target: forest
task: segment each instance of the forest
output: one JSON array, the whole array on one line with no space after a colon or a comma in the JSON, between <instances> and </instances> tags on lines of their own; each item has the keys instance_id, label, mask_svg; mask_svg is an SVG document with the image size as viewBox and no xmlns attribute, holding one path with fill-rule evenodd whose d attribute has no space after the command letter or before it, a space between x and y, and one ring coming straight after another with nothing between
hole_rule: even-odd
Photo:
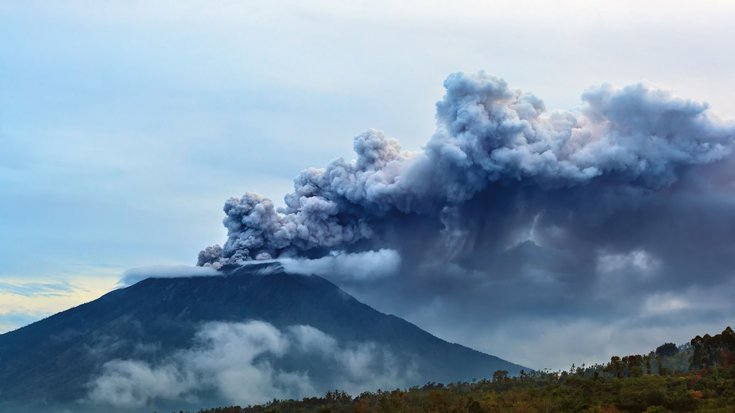
<instances>
[{"instance_id":1,"label":"forest","mask_svg":"<svg viewBox=\"0 0 735 413\"><path fill-rule=\"evenodd\" d=\"M503 370L494 372L489 379L445 384L428 382L425 386L363 393L354 397L341 391L329 391L322 397L305 398L301 400L275 400L263 405L243 407L223 407L202 410L198 413L412 413L416 412L441 413L549 413L553 412L614 413L714 412L735 413L735 332L728 326L721 334L694 337L689 343L679 346L666 342L650 353L611 357L610 362L587 366L571 366L568 371L544 371L524 372L512 378Z\"/></svg>"}]
</instances>

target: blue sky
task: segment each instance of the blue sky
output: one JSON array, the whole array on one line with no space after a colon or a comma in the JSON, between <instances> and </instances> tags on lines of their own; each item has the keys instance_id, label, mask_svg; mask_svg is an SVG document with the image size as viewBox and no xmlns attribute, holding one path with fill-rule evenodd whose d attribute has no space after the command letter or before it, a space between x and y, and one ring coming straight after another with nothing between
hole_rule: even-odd
<instances>
[{"instance_id":1,"label":"blue sky","mask_svg":"<svg viewBox=\"0 0 735 413\"><path fill-rule=\"evenodd\" d=\"M280 200L301 168L323 165L340 156L351 158L352 137L371 127L400 139L404 149L419 149L434 131L434 104L443 94L442 81L450 72L487 70L542 98L550 109L574 108L585 88L607 82L617 85L646 81L708 104L723 118L735 119L735 84L734 5L730 2L572 2L435 2L356 1L343 4L324 1L169 2L0 1L0 332L93 298L113 287L125 269L156 264L193 264L200 248L225 240L221 207L226 198L251 190ZM451 334L435 325L433 332Z\"/></svg>"}]
</instances>

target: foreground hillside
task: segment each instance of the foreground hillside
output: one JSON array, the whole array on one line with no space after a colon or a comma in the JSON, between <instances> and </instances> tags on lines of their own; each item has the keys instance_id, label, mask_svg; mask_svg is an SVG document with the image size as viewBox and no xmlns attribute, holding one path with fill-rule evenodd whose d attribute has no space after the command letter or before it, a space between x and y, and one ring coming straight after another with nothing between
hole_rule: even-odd
<instances>
[{"instance_id":1,"label":"foreground hillside","mask_svg":"<svg viewBox=\"0 0 735 413\"><path fill-rule=\"evenodd\" d=\"M503 371L496 372L492 379L469 383L461 382L445 385L433 383L408 389L365 393L353 398L342 392L329 392L324 397L281 401L246 408L232 407L207 410L201 413L349 413L388 412L414 413L433 412L471 413L548 413L557 412L606 413L628 412L632 413L699 412L735 413L735 333L729 328L720 334L695 338L687 345L678 348L669 343L648 354L612 358L607 364L575 369L570 372L539 372L510 377Z\"/></svg>"},{"instance_id":2,"label":"foreground hillside","mask_svg":"<svg viewBox=\"0 0 735 413\"><path fill-rule=\"evenodd\" d=\"M573 375L562 379L547 377L543 379L533 379L511 378L499 381L482 381L475 383L457 383L445 386L439 385L429 385L419 388L364 394L354 398L338 393L331 393L321 398L305 399L301 401L281 401L249 408L219 408L209 410L205 413L268 413L272 412L309 413L335 413L392 412L414 413L433 412L471 413L507 413L598 412L602 413L631 412L663 413L668 412L711 412L732 413L735 409L735 369L731 368L664 376L650 376L606 379L602 378L593 379Z\"/></svg>"}]
</instances>

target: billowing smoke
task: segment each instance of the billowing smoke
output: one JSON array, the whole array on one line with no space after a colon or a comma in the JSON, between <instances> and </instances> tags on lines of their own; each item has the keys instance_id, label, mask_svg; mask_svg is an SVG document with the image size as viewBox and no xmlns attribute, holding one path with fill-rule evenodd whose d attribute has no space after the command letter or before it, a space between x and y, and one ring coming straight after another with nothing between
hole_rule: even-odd
<instances>
[{"instance_id":1,"label":"billowing smoke","mask_svg":"<svg viewBox=\"0 0 735 413\"><path fill-rule=\"evenodd\" d=\"M309 168L296 177L294 192L285 195L285 207L278 209L270 200L251 193L227 201L224 208L228 239L223 247L210 247L199 253L199 265L218 267L224 264L285 256L322 255L331 250L352 248L362 241L375 245L384 245L387 232L400 232L408 216L422 216L443 227L437 234L454 248L460 248L457 225L472 224L474 216L463 215L463 207L474 198L487 197L488 210L494 209L492 203L509 202L497 196L513 190L540 193L571 187L603 186L610 192L636 198L661 191L675 183L687 167L717 162L730 154L734 130L713 121L707 114L705 105L673 97L664 92L637 85L617 90L606 85L583 94L584 107L577 111L547 113L541 100L533 95L510 89L504 80L486 74L470 75L452 74L445 82L447 94L437 105L437 131L420 154L402 152L399 143L372 129L355 138L356 160L350 162L340 159L321 169Z\"/></svg>"},{"instance_id":2,"label":"billowing smoke","mask_svg":"<svg viewBox=\"0 0 735 413\"><path fill-rule=\"evenodd\" d=\"M294 191L286 195L283 209L254 193L231 199L225 205L228 238L223 247L209 247L199 255L199 265L215 267L262 259L308 259L390 249L400 255L399 277L373 277L347 283L332 279L358 298L382 310L396 313L440 335L532 367L568 367L570 362L600 361L634 341L611 336L585 342L583 333L568 340L588 359L574 359L566 348L540 350L526 345L532 337L517 326L532 326L538 336L551 337L555 331L571 331L570 326L621 325L637 331L656 331L643 351L663 340L685 339L704 330L700 320L728 324L735 307L726 297L735 292L735 159L732 154L735 126L709 115L708 106L639 84L619 89L604 85L584 92L579 110L548 112L539 98L510 88L503 80L485 74L469 75L459 73L445 80L446 94L437 104L436 132L420 152L403 152L397 141L371 129L354 139L355 161L336 160L323 169L306 169L295 180ZM664 301L678 303L653 311L651 306ZM613 343L609 350L599 343Z\"/></svg>"}]
</instances>

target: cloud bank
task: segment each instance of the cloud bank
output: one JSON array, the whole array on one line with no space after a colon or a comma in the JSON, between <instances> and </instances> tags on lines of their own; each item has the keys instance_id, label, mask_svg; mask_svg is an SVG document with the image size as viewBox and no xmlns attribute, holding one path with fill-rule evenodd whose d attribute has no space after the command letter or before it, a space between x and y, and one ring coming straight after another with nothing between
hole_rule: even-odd
<instances>
[{"instance_id":1,"label":"cloud bank","mask_svg":"<svg viewBox=\"0 0 735 413\"><path fill-rule=\"evenodd\" d=\"M413 378L411 368L401 368L389 351L374 343L339 343L332 337L315 328L303 325L289 327L282 330L260 320L241 323L212 322L204 325L197 333L193 347L182 350L159 362L149 362L141 360L112 360L103 366L101 374L92 381L86 404L128 409L138 409L152 405L156 401L169 401L192 404L204 401L213 396L218 400L226 400L234 404L245 405L266 402L275 398L299 398L338 388L357 393L365 390L403 386Z\"/></svg>"},{"instance_id":2,"label":"cloud bank","mask_svg":"<svg viewBox=\"0 0 735 413\"><path fill-rule=\"evenodd\" d=\"M735 125L710 116L707 105L640 84L620 88L605 85L585 91L580 109L548 112L539 97L509 87L505 81L489 74L451 74L445 82L446 94L436 105L436 131L420 152L403 152L398 141L372 129L354 138L355 161L337 160L323 168L306 169L294 179L294 191L284 196L285 206L278 209L272 201L251 193L226 201L224 209L228 237L223 246L212 246L199 253L198 265L214 267L267 259L321 259L336 251L351 253L392 249L400 258L398 277L375 277L356 286L333 279L369 305L404 316L435 333L535 367L558 366L533 352L517 356L517 341L528 338L506 326L533 325L547 335L560 324L601 325L625 319L628 325L659 326L660 335L675 334L675 320L696 328L696 319L729 323L735 306L718 300L718 306L705 305L696 299L703 290L734 292L735 242L735 160L732 154ZM650 309L662 302L660 312ZM498 331L508 332L501 341Z\"/></svg>"}]
</instances>

